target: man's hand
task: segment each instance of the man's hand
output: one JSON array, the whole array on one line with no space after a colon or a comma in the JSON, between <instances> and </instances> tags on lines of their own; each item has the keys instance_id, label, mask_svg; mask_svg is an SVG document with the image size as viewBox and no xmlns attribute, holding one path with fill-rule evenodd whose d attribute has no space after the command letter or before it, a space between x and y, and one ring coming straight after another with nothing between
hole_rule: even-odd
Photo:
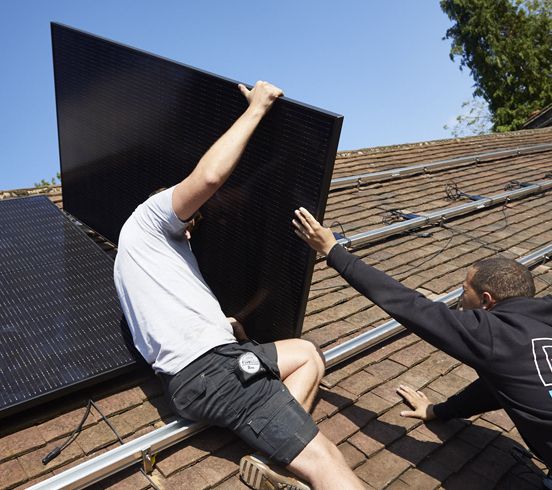
<instances>
[{"instance_id":1,"label":"man's hand","mask_svg":"<svg viewBox=\"0 0 552 490\"><path fill-rule=\"evenodd\" d=\"M246 110L234 123L213 145L200 160L193 172L177 185L173 193L172 202L174 211L181 220L186 220L198 210L228 179L239 161L253 133L276 99L283 94L282 90L266 82L256 82L254 89L250 91L240 83L239 88L248 101L249 106Z\"/></svg>"},{"instance_id":2,"label":"man's hand","mask_svg":"<svg viewBox=\"0 0 552 490\"><path fill-rule=\"evenodd\" d=\"M238 341L242 341L247 340L249 339L246 333L242 324L233 317L227 317L227 319L231 325L233 329L234 335Z\"/></svg>"},{"instance_id":3,"label":"man's hand","mask_svg":"<svg viewBox=\"0 0 552 490\"><path fill-rule=\"evenodd\" d=\"M406 385L400 385L396 392L402 396L405 400L414 410L410 411L401 411L400 416L415 418L425 421L429 421L435 419L436 417L433 411L433 405L422 391L417 391Z\"/></svg>"},{"instance_id":4,"label":"man's hand","mask_svg":"<svg viewBox=\"0 0 552 490\"><path fill-rule=\"evenodd\" d=\"M296 219L293 219L292 222L295 228L294 232L312 248L322 254L327 255L336 243L336 240L331 230L322 226L305 208L302 207L295 211Z\"/></svg>"},{"instance_id":5,"label":"man's hand","mask_svg":"<svg viewBox=\"0 0 552 490\"><path fill-rule=\"evenodd\" d=\"M252 110L259 110L262 115L266 114L274 102L278 97L283 96L283 91L279 88L265 81L258 81L252 90L248 90L243 84L239 84L238 87L246 99L249 105Z\"/></svg>"}]
</instances>

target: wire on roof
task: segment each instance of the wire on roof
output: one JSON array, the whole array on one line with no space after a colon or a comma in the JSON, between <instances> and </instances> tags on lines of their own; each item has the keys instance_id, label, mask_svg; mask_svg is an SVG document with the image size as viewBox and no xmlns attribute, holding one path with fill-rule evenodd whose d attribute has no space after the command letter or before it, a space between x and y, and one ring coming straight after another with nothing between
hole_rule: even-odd
<instances>
[{"instance_id":1,"label":"wire on roof","mask_svg":"<svg viewBox=\"0 0 552 490\"><path fill-rule=\"evenodd\" d=\"M504 190L511 190L518 189L526 187L533 185L532 183L524 182L517 180L513 180L509 182L504 186Z\"/></svg>"},{"instance_id":2,"label":"wire on roof","mask_svg":"<svg viewBox=\"0 0 552 490\"><path fill-rule=\"evenodd\" d=\"M382 224L389 225L401 221L418 218L419 215L412 213L406 213L401 210L397 209L391 209L384 214L382 218Z\"/></svg>"},{"instance_id":3,"label":"wire on roof","mask_svg":"<svg viewBox=\"0 0 552 490\"><path fill-rule=\"evenodd\" d=\"M451 234L444 246L438 251L422 260L421 262L413 263L410 268L406 269L405 271L401 271L401 274L407 273L436 258L448 249L453 238L459 235L463 235L480 244L485 248L497 253L503 253L506 249L494 245L472 234L467 230L460 228L447 225L442 221L437 224L445 230L451 232ZM505 210L508 208L507 203L504 203L502 209L504 225L493 231L495 232L503 230L509 226L508 217ZM420 237L420 233L415 235Z\"/></svg>"},{"instance_id":4,"label":"wire on roof","mask_svg":"<svg viewBox=\"0 0 552 490\"><path fill-rule=\"evenodd\" d=\"M91 412L92 406L97 411L101 418L109 427L114 434L121 445L125 444L123 440L115 428L91 398L87 403L86 409L81 420L78 425L62 445L55 448L46 455L42 460L43 465L45 465L60 455L62 451L72 443L78 436L82 430L85 423ZM149 482L154 490L161 490L155 483L149 475L145 472L144 468L140 468L140 470Z\"/></svg>"},{"instance_id":5,"label":"wire on roof","mask_svg":"<svg viewBox=\"0 0 552 490\"><path fill-rule=\"evenodd\" d=\"M460 190L457 184L453 181L446 184L445 189L445 193L448 200L456 201L464 197L468 198L470 200L475 201L480 200L485 198L480 195L474 195L468 194Z\"/></svg>"}]
</instances>

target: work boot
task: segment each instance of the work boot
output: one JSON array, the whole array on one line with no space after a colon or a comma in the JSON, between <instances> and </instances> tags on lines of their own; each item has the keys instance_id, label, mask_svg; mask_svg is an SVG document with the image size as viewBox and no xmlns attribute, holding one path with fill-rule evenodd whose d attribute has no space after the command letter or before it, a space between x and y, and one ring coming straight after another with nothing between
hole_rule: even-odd
<instances>
[{"instance_id":1,"label":"work boot","mask_svg":"<svg viewBox=\"0 0 552 490\"><path fill-rule=\"evenodd\" d=\"M240 463L240 476L243 482L255 490L274 490L278 489L287 490L311 490L311 487L299 480L284 468L273 465L265 458L257 454L242 457Z\"/></svg>"}]
</instances>

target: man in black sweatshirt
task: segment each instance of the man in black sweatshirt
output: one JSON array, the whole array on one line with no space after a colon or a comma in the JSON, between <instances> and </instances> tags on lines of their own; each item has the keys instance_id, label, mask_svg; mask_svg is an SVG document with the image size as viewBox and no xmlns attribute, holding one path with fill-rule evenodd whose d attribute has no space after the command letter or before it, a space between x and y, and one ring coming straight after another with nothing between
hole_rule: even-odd
<instances>
[{"instance_id":1,"label":"man in black sweatshirt","mask_svg":"<svg viewBox=\"0 0 552 490\"><path fill-rule=\"evenodd\" d=\"M327 228L322 227L306 209L300 207L293 222L296 234L318 252L326 255L328 264L339 272L348 283L408 329L436 347L475 369L480 377L460 393L441 404L432 405L423 394L402 385L398 391L415 409L402 414L422 419L464 417L502 408L508 413L527 445L548 467L552 469L552 297L534 298L535 289L531 273L524 267L510 259L499 258L483 260L470 267L463 285L462 310L451 310L444 303L431 301L418 292L404 286L384 273L368 265L336 243L333 233Z\"/></svg>"}]
</instances>

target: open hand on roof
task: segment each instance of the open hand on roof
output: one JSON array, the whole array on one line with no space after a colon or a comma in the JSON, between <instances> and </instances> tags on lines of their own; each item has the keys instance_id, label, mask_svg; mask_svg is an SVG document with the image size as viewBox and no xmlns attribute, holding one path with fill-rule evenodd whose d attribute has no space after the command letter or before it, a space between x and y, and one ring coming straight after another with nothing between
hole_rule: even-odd
<instances>
[{"instance_id":1,"label":"open hand on roof","mask_svg":"<svg viewBox=\"0 0 552 490\"><path fill-rule=\"evenodd\" d=\"M279 88L265 81L257 81L254 87L250 90L242 84L237 85L246 99L251 109L258 109L263 115L269 110L273 103L278 97L283 96L283 91Z\"/></svg>"},{"instance_id":2,"label":"open hand on roof","mask_svg":"<svg viewBox=\"0 0 552 490\"><path fill-rule=\"evenodd\" d=\"M396 392L403 397L407 404L413 408L413 410L407 411L401 411L400 416L407 417L416 418L424 421L428 421L434 419L435 415L433 411L433 405L422 391L417 391L406 385L399 385Z\"/></svg>"},{"instance_id":3,"label":"open hand on roof","mask_svg":"<svg viewBox=\"0 0 552 490\"><path fill-rule=\"evenodd\" d=\"M331 230L322 226L304 207L295 210L296 219L293 219L292 222L295 228L295 233L310 246L319 253L327 255L336 243L336 240Z\"/></svg>"}]
</instances>

